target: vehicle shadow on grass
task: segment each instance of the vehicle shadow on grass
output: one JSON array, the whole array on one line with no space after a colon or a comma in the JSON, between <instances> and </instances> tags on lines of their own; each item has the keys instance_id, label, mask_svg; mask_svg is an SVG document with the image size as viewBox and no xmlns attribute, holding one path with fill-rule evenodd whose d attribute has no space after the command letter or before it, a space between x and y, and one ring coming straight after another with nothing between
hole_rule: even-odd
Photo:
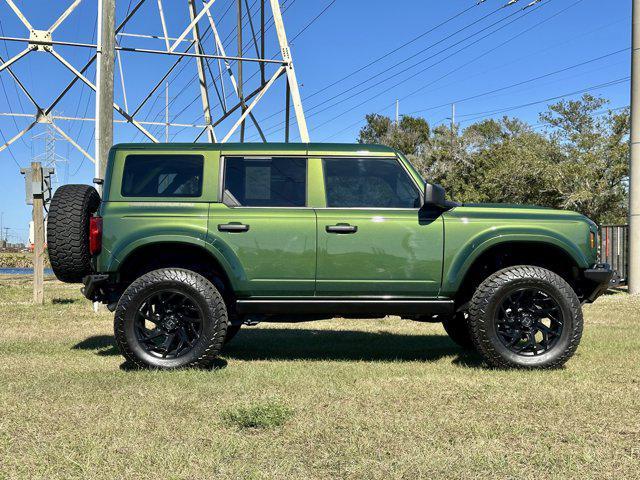
<instances>
[{"instance_id":1,"label":"vehicle shadow on grass","mask_svg":"<svg viewBox=\"0 0 640 480\"><path fill-rule=\"evenodd\" d=\"M263 328L257 329L243 328L229 345L225 346L221 355L228 360L243 360L247 361L268 360L300 360L375 361L383 362L396 361L434 361L447 357L453 357L452 363L462 367L482 367L482 359L474 352L465 351L454 343L445 335L405 335L385 332L337 331L326 330ZM119 351L112 336L101 335L90 337L73 346L73 349L92 351L99 356L120 355ZM129 370L127 364L123 364L122 369Z\"/></svg>"},{"instance_id":2,"label":"vehicle shadow on grass","mask_svg":"<svg viewBox=\"0 0 640 480\"><path fill-rule=\"evenodd\" d=\"M480 366L482 362L480 357L474 353L465 351L454 343L446 335L406 335L387 332L340 331L299 329L279 329L263 328L259 329L243 328L238 335L223 351L222 355L229 360L321 360L366 361L435 361L445 357L454 357L453 363L463 366Z\"/></svg>"}]
</instances>

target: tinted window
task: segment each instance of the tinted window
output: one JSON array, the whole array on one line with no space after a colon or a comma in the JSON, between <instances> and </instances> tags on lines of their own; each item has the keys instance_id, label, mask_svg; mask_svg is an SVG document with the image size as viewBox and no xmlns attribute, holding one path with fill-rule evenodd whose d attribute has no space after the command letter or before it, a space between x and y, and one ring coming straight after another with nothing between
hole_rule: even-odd
<instances>
[{"instance_id":1,"label":"tinted window","mask_svg":"<svg viewBox=\"0 0 640 480\"><path fill-rule=\"evenodd\" d=\"M202 192L203 164L203 157L196 155L128 155L125 161L121 194L126 197L200 197Z\"/></svg>"},{"instance_id":2,"label":"tinted window","mask_svg":"<svg viewBox=\"0 0 640 480\"><path fill-rule=\"evenodd\" d=\"M324 159L324 171L327 201L327 207L361 207L384 208L415 208L420 206L420 195L415 185L403 167L394 159L346 159Z\"/></svg>"},{"instance_id":3,"label":"tinted window","mask_svg":"<svg viewBox=\"0 0 640 480\"><path fill-rule=\"evenodd\" d=\"M306 176L307 160L302 158L279 158L257 159L238 157L226 157L225 162L225 174L224 183L227 196L231 194L240 206L300 207L306 205Z\"/></svg>"}]
</instances>

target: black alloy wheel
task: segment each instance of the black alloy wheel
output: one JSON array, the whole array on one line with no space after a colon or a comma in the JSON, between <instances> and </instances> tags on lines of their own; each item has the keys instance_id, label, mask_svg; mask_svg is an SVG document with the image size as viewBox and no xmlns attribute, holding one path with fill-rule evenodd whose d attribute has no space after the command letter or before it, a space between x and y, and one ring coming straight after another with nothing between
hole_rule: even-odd
<instances>
[{"instance_id":1,"label":"black alloy wheel","mask_svg":"<svg viewBox=\"0 0 640 480\"><path fill-rule=\"evenodd\" d=\"M515 290L504 298L500 305L496 317L496 331L501 342L511 351L519 355L528 356L540 355L552 349L562 335L564 320L562 310L554 298L539 288L528 287Z\"/></svg>"},{"instance_id":2,"label":"black alloy wheel","mask_svg":"<svg viewBox=\"0 0 640 480\"><path fill-rule=\"evenodd\" d=\"M203 323L203 312L194 299L184 293L173 290L161 290L154 293L144 300L137 312L135 322L136 337L140 345L144 350L152 355L164 358L177 358L186 353L195 345L201 336Z\"/></svg>"},{"instance_id":3,"label":"black alloy wheel","mask_svg":"<svg viewBox=\"0 0 640 480\"><path fill-rule=\"evenodd\" d=\"M146 273L129 285L118 302L114 318L114 330L116 342L125 359L140 368L152 368L171 369L189 367L210 368L222 348L229 322L225 303L219 291L208 279L193 271L177 268L165 268Z\"/></svg>"},{"instance_id":4,"label":"black alloy wheel","mask_svg":"<svg viewBox=\"0 0 640 480\"><path fill-rule=\"evenodd\" d=\"M566 280L554 272L538 266L518 265L500 270L487 277L477 288L469 304L468 328L470 336L477 351L490 366L501 368L547 369L561 367L575 352L581 339L583 328L583 318L580 301L576 293Z\"/></svg>"}]
</instances>

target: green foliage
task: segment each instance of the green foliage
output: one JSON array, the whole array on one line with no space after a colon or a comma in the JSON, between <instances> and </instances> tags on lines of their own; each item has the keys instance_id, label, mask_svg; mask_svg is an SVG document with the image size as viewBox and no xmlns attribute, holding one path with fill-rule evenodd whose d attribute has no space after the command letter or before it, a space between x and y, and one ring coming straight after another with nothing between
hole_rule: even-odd
<instances>
[{"instance_id":1,"label":"green foliage","mask_svg":"<svg viewBox=\"0 0 640 480\"><path fill-rule=\"evenodd\" d=\"M263 403L246 406L236 406L222 412L222 417L225 422L230 425L245 429L264 429L276 427L283 425L293 414L292 410L285 406L274 402Z\"/></svg>"},{"instance_id":2,"label":"green foliage","mask_svg":"<svg viewBox=\"0 0 640 480\"><path fill-rule=\"evenodd\" d=\"M504 117L499 120L483 120L462 130L441 125L431 129L426 120L405 116L397 126L389 118L378 115L367 115L367 124L360 132L359 141L363 143L382 143L401 151L417 166L427 180L444 185L451 199L467 203L478 202L532 204L579 211L599 223L626 222L628 190L628 161L629 111L602 111L608 101L586 94L580 100L562 101L551 106L539 116L545 129L537 130L519 119Z\"/></svg>"}]
</instances>

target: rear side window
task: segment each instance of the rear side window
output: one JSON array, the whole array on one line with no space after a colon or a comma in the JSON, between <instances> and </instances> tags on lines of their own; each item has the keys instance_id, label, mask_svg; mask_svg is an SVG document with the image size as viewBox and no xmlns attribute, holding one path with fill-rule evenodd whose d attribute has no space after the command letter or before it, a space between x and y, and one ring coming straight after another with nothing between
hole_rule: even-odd
<instances>
[{"instance_id":1,"label":"rear side window","mask_svg":"<svg viewBox=\"0 0 640 480\"><path fill-rule=\"evenodd\" d=\"M303 158L280 157L263 159L259 158L226 157L224 177L225 196L232 198L234 204L241 206L274 207L303 207L306 203L306 190L307 160Z\"/></svg>"},{"instance_id":2,"label":"rear side window","mask_svg":"<svg viewBox=\"0 0 640 480\"><path fill-rule=\"evenodd\" d=\"M128 155L125 160L121 193L123 197L200 197L202 193L203 167L204 158L199 155Z\"/></svg>"},{"instance_id":3,"label":"rear side window","mask_svg":"<svg viewBox=\"0 0 640 480\"><path fill-rule=\"evenodd\" d=\"M394 159L374 159L358 158L346 159L324 159L324 171L327 206L335 208L416 208L420 206L420 193L406 170Z\"/></svg>"}]
</instances>

